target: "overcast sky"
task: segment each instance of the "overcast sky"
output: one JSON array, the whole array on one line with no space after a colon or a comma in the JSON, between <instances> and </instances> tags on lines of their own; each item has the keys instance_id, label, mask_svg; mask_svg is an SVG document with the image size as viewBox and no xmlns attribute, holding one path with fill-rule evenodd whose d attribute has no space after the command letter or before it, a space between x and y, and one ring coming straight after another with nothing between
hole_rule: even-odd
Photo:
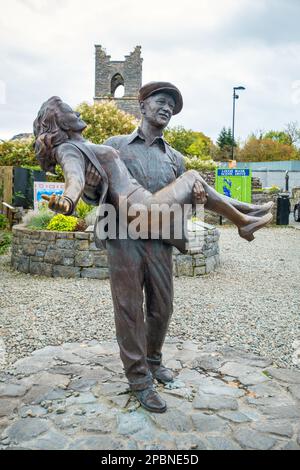
<instances>
[{"instance_id":1,"label":"overcast sky","mask_svg":"<svg viewBox=\"0 0 300 470\"><path fill-rule=\"evenodd\" d=\"M131 0L0 0L0 138L7 139L18 133L31 131L34 118L42 102L53 95L59 95L73 107L83 101L92 102L94 94L94 44L101 44L113 60L121 60L138 45L142 45L143 69L143 83L153 80L164 80L174 82L182 92L184 100L184 110L170 123L202 131L215 140L222 126L231 127L232 113L232 87L242 85L246 87L237 103L236 126L236 136L243 141L252 131L283 128L287 122L300 120L300 0L152 0L148 2Z\"/></svg>"}]
</instances>

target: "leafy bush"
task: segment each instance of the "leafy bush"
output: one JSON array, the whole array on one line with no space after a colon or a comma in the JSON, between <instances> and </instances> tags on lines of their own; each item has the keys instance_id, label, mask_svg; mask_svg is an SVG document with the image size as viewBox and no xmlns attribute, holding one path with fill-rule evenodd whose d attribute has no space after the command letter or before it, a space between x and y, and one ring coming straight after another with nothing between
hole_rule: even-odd
<instances>
[{"instance_id":1,"label":"leafy bush","mask_svg":"<svg viewBox=\"0 0 300 470\"><path fill-rule=\"evenodd\" d=\"M93 210L94 206L89 205L86 203L81 199L80 199L76 207L76 208L75 212L77 217L80 219L85 219L86 216Z\"/></svg>"},{"instance_id":2,"label":"leafy bush","mask_svg":"<svg viewBox=\"0 0 300 470\"><path fill-rule=\"evenodd\" d=\"M62 214L56 214L51 220L48 224L47 226L47 230L60 231L74 231L76 227L78 220L76 217L70 216L66 216Z\"/></svg>"},{"instance_id":3,"label":"leafy bush","mask_svg":"<svg viewBox=\"0 0 300 470\"><path fill-rule=\"evenodd\" d=\"M211 154L213 146L213 144L210 138L201 132L192 131L181 126L176 126L176 127L167 129L164 133L164 136L166 140L170 145L181 153L186 156L196 156L204 159L211 158Z\"/></svg>"},{"instance_id":4,"label":"leafy bush","mask_svg":"<svg viewBox=\"0 0 300 470\"><path fill-rule=\"evenodd\" d=\"M90 105L87 103L81 103L76 110L81 114L81 118L86 122L87 126L83 134L85 138L96 144L101 144L109 137L121 134L129 134L133 131L137 124L136 120L133 116L118 109L115 103L112 101L110 102L100 102Z\"/></svg>"},{"instance_id":5,"label":"leafy bush","mask_svg":"<svg viewBox=\"0 0 300 470\"><path fill-rule=\"evenodd\" d=\"M40 169L37 165L37 161L35 155L33 147L34 138L32 138L0 142L0 166L11 166L34 167Z\"/></svg>"},{"instance_id":6,"label":"leafy bush","mask_svg":"<svg viewBox=\"0 0 300 470\"><path fill-rule=\"evenodd\" d=\"M197 157L185 157L185 164L186 170L192 170L190 169L196 170L200 172L205 170L209 171L213 171L217 167L216 163L212 160L211 159L205 160L203 160Z\"/></svg>"},{"instance_id":7,"label":"leafy bush","mask_svg":"<svg viewBox=\"0 0 300 470\"><path fill-rule=\"evenodd\" d=\"M1 255L5 254L11 244L11 233L9 232L0 232L0 255Z\"/></svg>"},{"instance_id":8,"label":"leafy bush","mask_svg":"<svg viewBox=\"0 0 300 470\"><path fill-rule=\"evenodd\" d=\"M87 226L87 225L84 219L78 219L75 229L75 231L80 231L82 232L86 230Z\"/></svg>"},{"instance_id":9,"label":"leafy bush","mask_svg":"<svg viewBox=\"0 0 300 470\"><path fill-rule=\"evenodd\" d=\"M5 230L8 226L8 220L6 216L2 214L0 214L0 230Z\"/></svg>"},{"instance_id":10,"label":"leafy bush","mask_svg":"<svg viewBox=\"0 0 300 470\"><path fill-rule=\"evenodd\" d=\"M33 230L43 230L47 229L47 226L54 216L54 213L49 211L47 208L43 207L39 210L38 214L37 212L31 211L23 218L23 223Z\"/></svg>"},{"instance_id":11,"label":"leafy bush","mask_svg":"<svg viewBox=\"0 0 300 470\"><path fill-rule=\"evenodd\" d=\"M281 189L279 189L281 188L275 185L271 185L273 186L267 188L263 188L265 192L266 191L270 193L276 193L280 192Z\"/></svg>"}]
</instances>

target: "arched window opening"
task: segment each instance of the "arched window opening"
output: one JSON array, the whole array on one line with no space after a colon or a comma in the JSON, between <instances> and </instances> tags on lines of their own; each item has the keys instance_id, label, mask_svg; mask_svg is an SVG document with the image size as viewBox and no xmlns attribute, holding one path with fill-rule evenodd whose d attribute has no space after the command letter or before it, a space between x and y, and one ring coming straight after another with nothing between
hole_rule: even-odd
<instances>
[{"instance_id":1,"label":"arched window opening","mask_svg":"<svg viewBox=\"0 0 300 470\"><path fill-rule=\"evenodd\" d=\"M116 89L114 94L114 98L122 98L124 95L124 87L123 85L119 85Z\"/></svg>"},{"instance_id":2,"label":"arched window opening","mask_svg":"<svg viewBox=\"0 0 300 470\"><path fill-rule=\"evenodd\" d=\"M111 95L115 98L120 98L124 96L124 80L121 74L117 73L112 77L111 84Z\"/></svg>"}]
</instances>

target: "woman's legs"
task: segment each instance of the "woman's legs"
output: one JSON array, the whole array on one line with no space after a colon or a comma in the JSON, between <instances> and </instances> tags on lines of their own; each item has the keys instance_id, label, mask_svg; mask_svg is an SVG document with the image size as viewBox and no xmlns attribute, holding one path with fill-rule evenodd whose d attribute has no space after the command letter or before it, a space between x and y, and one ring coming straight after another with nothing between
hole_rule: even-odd
<instances>
[{"instance_id":1,"label":"woman's legs","mask_svg":"<svg viewBox=\"0 0 300 470\"><path fill-rule=\"evenodd\" d=\"M235 224L239 229L239 235L250 241L253 240L253 233L264 226L271 221L273 215L267 214L262 217L255 217L246 214L237 209L231 203L237 204L239 202L223 196L208 185L197 171L189 170L166 187L153 194L142 187L129 173L125 165L117 154L114 153L99 160L108 176L109 182L109 190L112 201L116 208L119 207L120 195L126 202L123 208L127 210L135 204L143 205L146 209L147 222L151 221L151 206L155 205L157 211L157 205L163 204L170 207L175 204L179 205L183 210L184 204L193 204L193 188L196 181L201 182L207 194L207 201L204 207L227 218ZM147 229L151 234L151 222ZM128 222L136 217L133 215L132 219L128 218ZM246 205L243 209L247 209Z\"/></svg>"}]
</instances>

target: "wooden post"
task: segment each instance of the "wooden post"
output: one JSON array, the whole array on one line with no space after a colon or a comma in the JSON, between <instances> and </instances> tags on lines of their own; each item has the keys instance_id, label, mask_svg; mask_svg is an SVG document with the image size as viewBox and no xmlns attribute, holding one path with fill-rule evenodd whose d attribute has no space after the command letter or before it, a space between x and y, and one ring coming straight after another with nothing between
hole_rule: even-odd
<instances>
[{"instance_id":1,"label":"wooden post","mask_svg":"<svg viewBox=\"0 0 300 470\"><path fill-rule=\"evenodd\" d=\"M0 202L5 202L9 204L12 204L13 200L13 166L0 166Z\"/></svg>"}]
</instances>

